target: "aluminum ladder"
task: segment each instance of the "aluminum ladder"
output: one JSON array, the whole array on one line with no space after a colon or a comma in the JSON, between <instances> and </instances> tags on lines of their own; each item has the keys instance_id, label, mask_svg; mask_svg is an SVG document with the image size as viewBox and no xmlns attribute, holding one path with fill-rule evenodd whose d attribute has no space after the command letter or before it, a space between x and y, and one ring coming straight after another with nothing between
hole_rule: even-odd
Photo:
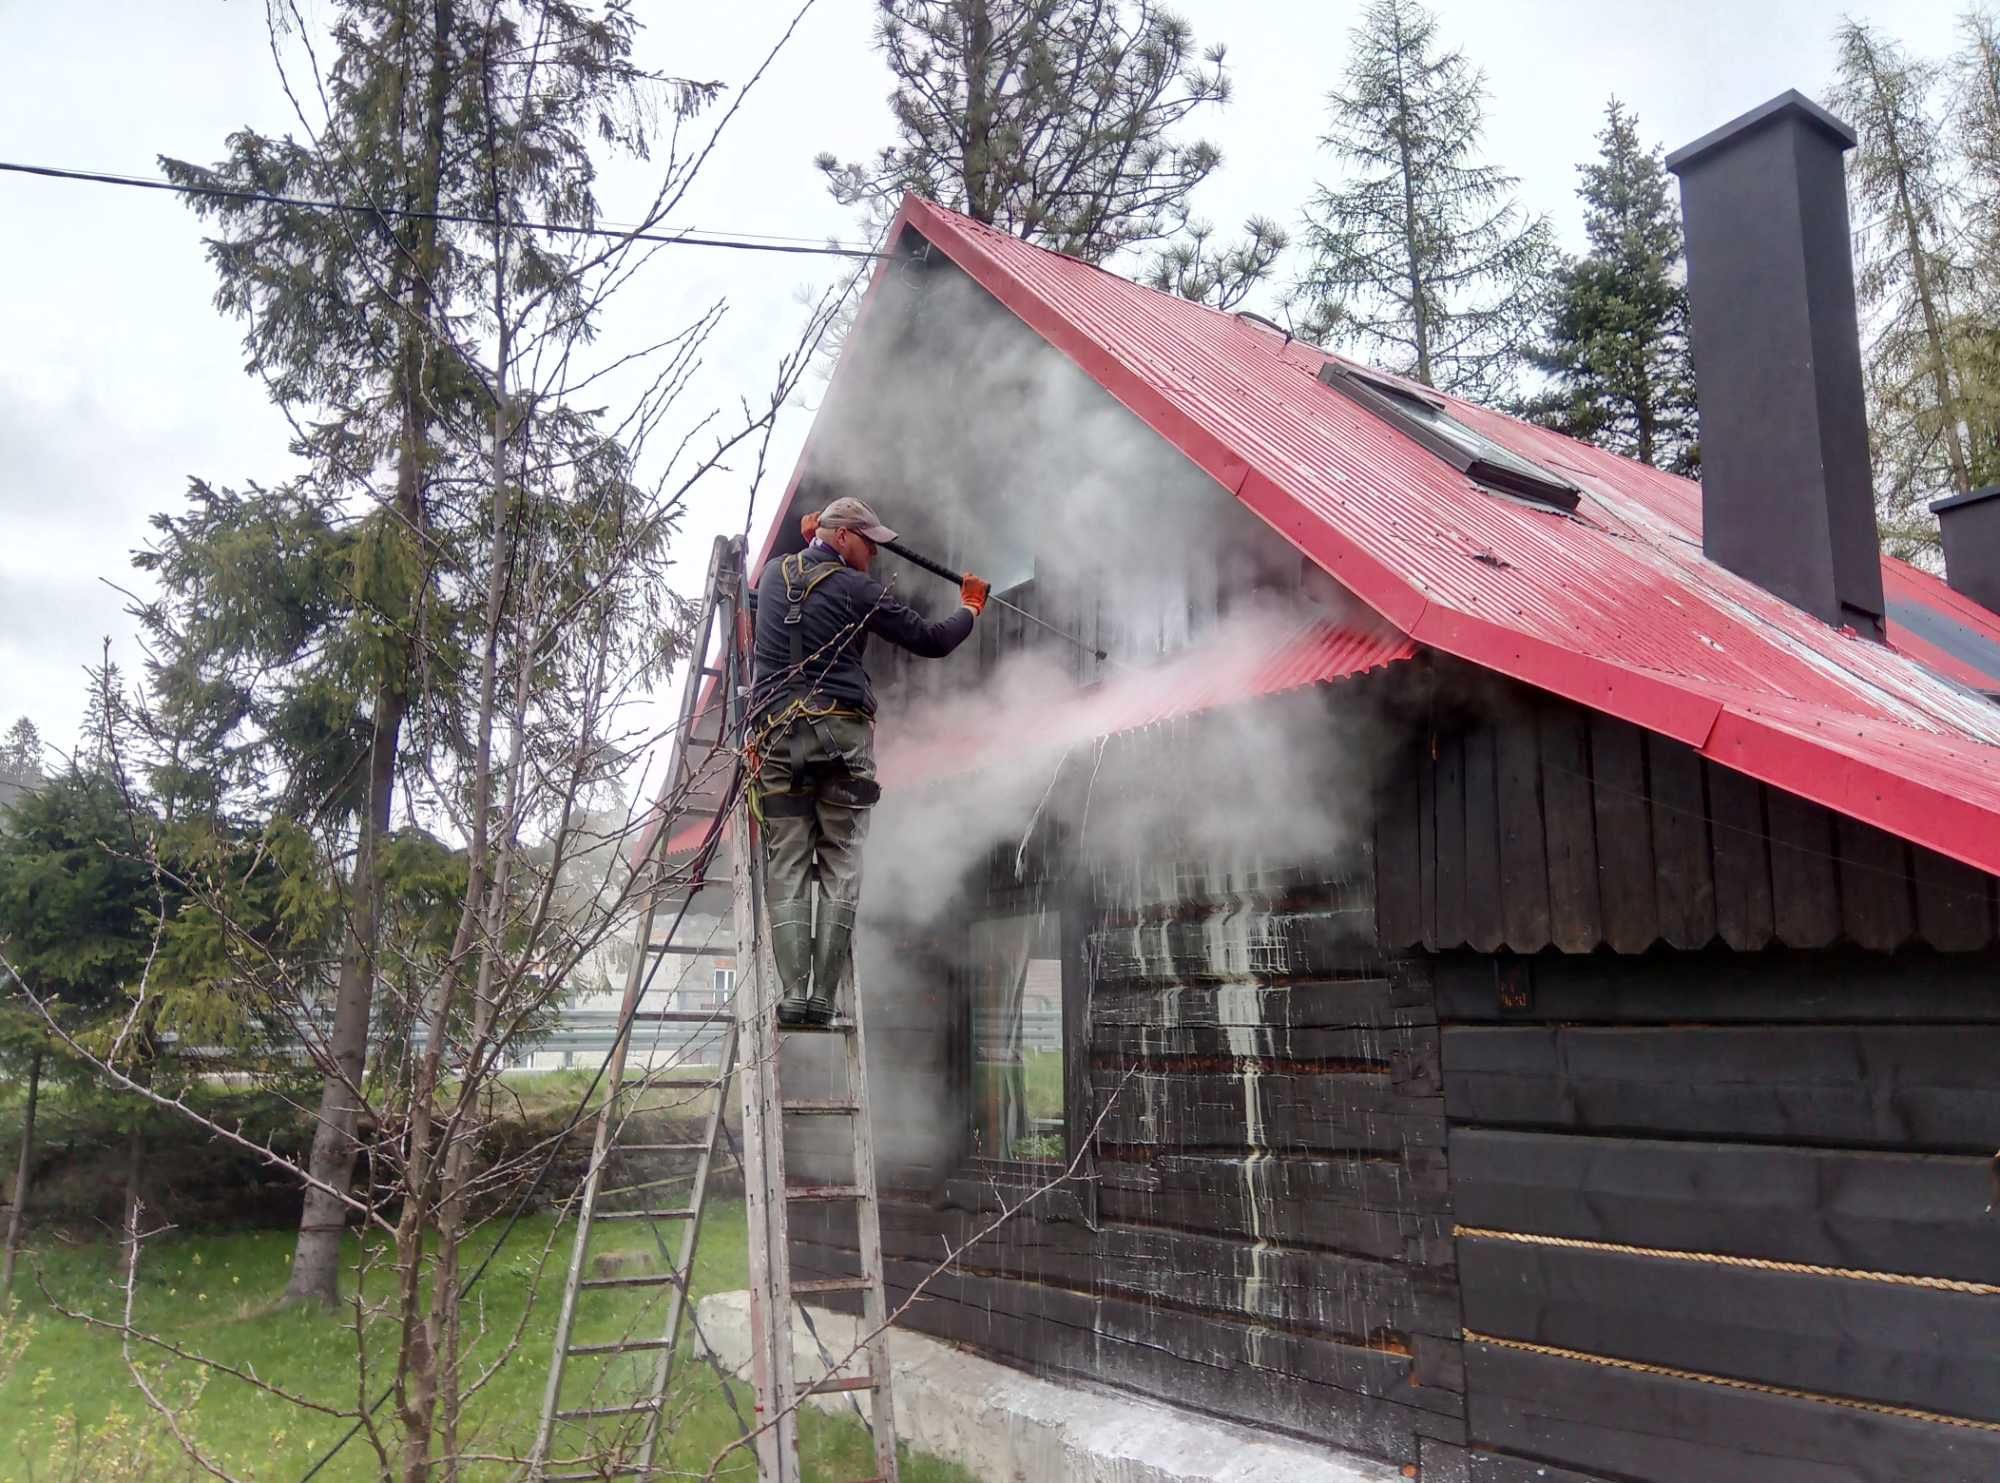
<instances>
[{"instance_id":1,"label":"aluminum ladder","mask_svg":"<svg viewBox=\"0 0 2000 1483\"><path fill-rule=\"evenodd\" d=\"M758 1403L752 1443L762 1483L801 1483L796 1414L805 1394L870 1391L875 1471L860 1483L898 1483L876 1177L859 996L850 990L851 1011L821 1030L776 1025L776 978L765 951L760 840L747 789L736 776L751 669L746 557L741 541L719 538L712 558L658 819L647 842L639 920L614 1047L605 1074L611 1091L599 1113L588 1172L576 1206L576 1227L538 1431L527 1475L541 1483L655 1476L662 1423L729 1082L735 1072L741 1094L753 1379ZM738 972L724 1024L719 1068L713 1077L625 1075L633 1033L644 1024L715 1022L702 1011L648 1012L638 1008L655 962L665 953L700 953L703 947L651 941L663 902L707 883L677 879L669 864L669 838L679 818L715 818L718 806L726 811L731 853L730 900ZM793 1303L836 1292L861 1294L864 1376L829 1375L801 1389L793 1366ZM789 1205L802 1202L851 1204L856 1210L862 1276L792 1280L787 1239ZM644 1220L665 1257L662 1225L677 1226L681 1241L668 1269L655 1275L590 1277L588 1247L594 1222L603 1219ZM636 1093L671 1087L715 1089L699 1141L681 1144L627 1143L620 1136ZM844 1122L852 1149L852 1183L791 1186L785 1178L784 1127L795 1116ZM667 1287L667 1309L657 1337L627 1333L611 1344L574 1343L579 1304L592 1291ZM630 1152L693 1153L688 1204L636 1211L599 1211L600 1198L673 1185L675 1178L607 1188L605 1174L615 1155ZM781 1042L796 1035L837 1035L845 1046L845 1092L833 1098L785 1100L781 1087ZM571 1358L652 1354L648 1385L635 1400L564 1406L564 1382ZM622 1421L639 1428L605 1448L591 1429ZM706 655L719 633L722 651L711 664ZM563 1444L580 1430L585 1446ZM687 807L690 797L717 807Z\"/></svg>"}]
</instances>

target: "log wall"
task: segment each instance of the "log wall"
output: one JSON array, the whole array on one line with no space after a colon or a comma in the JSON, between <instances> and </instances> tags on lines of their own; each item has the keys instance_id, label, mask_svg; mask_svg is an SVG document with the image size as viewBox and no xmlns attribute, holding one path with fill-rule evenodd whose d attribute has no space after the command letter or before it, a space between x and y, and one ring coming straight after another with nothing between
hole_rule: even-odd
<instances>
[{"instance_id":1,"label":"log wall","mask_svg":"<svg viewBox=\"0 0 2000 1483\"><path fill-rule=\"evenodd\" d=\"M1427 682L1435 692L1479 695L1478 706L1441 716L1435 703L1386 762L1377 818L1380 929L1384 948L1589 952L1600 947L1637 954L1659 943L1679 949L1854 946L1884 952L1917 942L1956 953L2000 942L1994 878L1721 767L1678 742L1560 700L1496 686L1442 664Z\"/></svg>"},{"instance_id":2,"label":"log wall","mask_svg":"<svg viewBox=\"0 0 2000 1483\"><path fill-rule=\"evenodd\" d=\"M1114 742L1095 771L1089 843L1072 830L1064 846L1003 852L965 909L927 939L934 953L977 915L1010 913L1024 889L1066 904L1070 1141L1079 1172L994 1226L999 1213L1062 1169L948 1158L905 1160L885 1170L884 1242L893 1301L929 1279L906 1324L1043 1372L1124 1387L1163 1400L1415 1467L1426 1443L1463 1441L1463 1389L1436 1009L1427 962L1388 960L1376 946L1366 830L1308 864L1248 854L1191 854L1133 822L1184 817L1175 789L1214 787L1181 764L1202 742L1196 722ZM938 1117L963 1122L968 1107L954 1056L962 1022L927 1049L899 1022L894 1052L871 1056L871 1089L909 1103L920 1085L934 1090ZM795 1262L816 1275L854 1270L851 1216L821 1212L793 1217ZM1050 807L1080 821L1084 799L1059 797Z\"/></svg>"},{"instance_id":3,"label":"log wall","mask_svg":"<svg viewBox=\"0 0 2000 1483\"><path fill-rule=\"evenodd\" d=\"M1625 957L1543 955L1518 963L1462 952L1437 960L1438 1004L1464 1327L1469 1443L1489 1456L1469 1477L1575 1476L1638 1483L1796 1479L1873 1483L1919 1478L1967 1483L2000 1476L2000 1361L1989 1338L2000 1321L2000 1257L1990 1159L2000 1128L2000 960L1990 954L1711 951Z\"/></svg>"}]
</instances>

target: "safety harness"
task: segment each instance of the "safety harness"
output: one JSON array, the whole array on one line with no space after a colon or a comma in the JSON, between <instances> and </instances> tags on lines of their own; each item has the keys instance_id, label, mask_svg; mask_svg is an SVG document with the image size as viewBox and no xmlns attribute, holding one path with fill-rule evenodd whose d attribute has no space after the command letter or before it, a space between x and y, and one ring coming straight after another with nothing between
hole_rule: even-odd
<instances>
[{"instance_id":1,"label":"safety harness","mask_svg":"<svg viewBox=\"0 0 2000 1483\"><path fill-rule=\"evenodd\" d=\"M773 739L786 737L790 754L792 789L782 794L756 789L755 797L763 817L810 817L819 799L855 807L871 807L880 797L880 787L873 779L853 777L826 722L832 716L861 716L865 713L830 702L817 707L809 690L771 712L760 730L758 751L761 755ZM791 675L795 684L803 677L805 662L803 623L805 602L820 585L846 565L838 559L806 565L804 552L782 558L780 566L788 606L782 621L789 633ZM828 758L815 763L808 759L809 735L816 735Z\"/></svg>"}]
</instances>

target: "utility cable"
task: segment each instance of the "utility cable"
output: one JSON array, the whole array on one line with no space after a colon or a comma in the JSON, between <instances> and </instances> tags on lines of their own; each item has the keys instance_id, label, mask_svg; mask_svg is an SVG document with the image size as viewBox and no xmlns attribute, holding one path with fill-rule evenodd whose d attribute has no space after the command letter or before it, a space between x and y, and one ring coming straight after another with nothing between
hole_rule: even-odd
<instances>
[{"instance_id":1,"label":"utility cable","mask_svg":"<svg viewBox=\"0 0 2000 1483\"><path fill-rule=\"evenodd\" d=\"M74 182L93 183L208 198L246 201L296 209L359 215L379 219L412 220L651 243L853 259L881 259L892 254L831 244L811 245L800 242L751 240L751 236L696 235L691 233L661 233L530 220L508 220L471 213L423 210L340 200L318 200L225 186L188 185L143 177L0 160L0 171Z\"/></svg>"}]
</instances>

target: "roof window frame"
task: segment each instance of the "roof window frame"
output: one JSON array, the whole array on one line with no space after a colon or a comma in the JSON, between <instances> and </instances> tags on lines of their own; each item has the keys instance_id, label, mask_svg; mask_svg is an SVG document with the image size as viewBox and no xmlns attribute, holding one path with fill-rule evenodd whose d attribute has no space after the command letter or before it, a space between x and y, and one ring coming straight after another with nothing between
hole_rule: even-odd
<instances>
[{"instance_id":1,"label":"roof window frame","mask_svg":"<svg viewBox=\"0 0 2000 1483\"><path fill-rule=\"evenodd\" d=\"M1581 499L1581 488L1491 439L1453 416L1445 402L1328 360L1318 371L1317 379L1393 427L1486 489L1566 514L1574 513ZM1465 434L1469 447L1443 435L1404 408L1405 401L1421 404ZM1491 449L1507 462L1485 456L1480 449Z\"/></svg>"}]
</instances>

